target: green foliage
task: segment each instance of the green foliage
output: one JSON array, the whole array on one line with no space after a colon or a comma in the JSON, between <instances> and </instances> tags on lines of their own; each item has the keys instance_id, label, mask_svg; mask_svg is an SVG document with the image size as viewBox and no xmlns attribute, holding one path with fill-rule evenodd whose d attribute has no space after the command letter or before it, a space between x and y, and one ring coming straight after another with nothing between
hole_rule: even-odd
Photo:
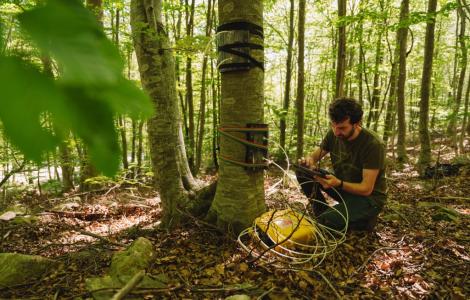
<instances>
[{"instance_id":1,"label":"green foliage","mask_svg":"<svg viewBox=\"0 0 470 300\"><path fill-rule=\"evenodd\" d=\"M49 75L41 73L33 64L16 57L0 56L0 90L2 91L0 117L7 135L18 148L24 153L26 158L39 162L44 151L51 150L71 131L77 134L87 145L92 163L106 175L112 175L117 171L119 164L119 149L114 122L114 114L128 114L134 118L151 116L152 106L146 95L133 83L123 77L123 63L116 47L107 39L95 17L82 5L81 1L72 0L68 1L50 0L18 15L22 29L26 32L44 56L50 56L58 66L58 80L53 80Z\"/></svg>"},{"instance_id":2,"label":"green foliage","mask_svg":"<svg viewBox=\"0 0 470 300\"><path fill-rule=\"evenodd\" d=\"M61 181L54 179L49 179L49 180L41 184L41 187L42 193L50 195L56 195L60 193L62 188L62 185Z\"/></svg>"}]
</instances>

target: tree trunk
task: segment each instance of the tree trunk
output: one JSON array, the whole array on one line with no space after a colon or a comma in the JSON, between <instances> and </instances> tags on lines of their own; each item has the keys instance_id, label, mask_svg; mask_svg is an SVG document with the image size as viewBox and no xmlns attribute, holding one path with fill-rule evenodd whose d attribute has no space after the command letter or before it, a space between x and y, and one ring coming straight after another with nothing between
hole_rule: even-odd
<instances>
[{"instance_id":1,"label":"tree trunk","mask_svg":"<svg viewBox=\"0 0 470 300\"><path fill-rule=\"evenodd\" d=\"M460 69L459 79L457 89L455 100L453 104L453 109L447 131L451 138L453 144L457 151L457 126L458 114L461 106L463 89L468 60L467 55L467 49L465 40L466 22L466 17L464 12L461 6L458 10L460 17L460 30L458 38L460 45L461 56L459 61Z\"/></svg>"},{"instance_id":2,"label":"tree trunk","mask_svg":"<svg viewBox=\"0 0 470 300\"><path fill-rule=\"evenodd\" d=\"M221 229L239 232L252 224L253 220L266 210L264 195L264 171L247 171L241 166L232 163L224 159L220 159L219 180L215 197L207 217L209 221L213 222ZM255 67L248 70L227 72L221 73L222 91L221 89L222 104L220 108L220 124L221 128L232 127L244 127L251 123L258 124L263 123L264 80L264 73L261 68ZM263 0L241 0L237 1L225 0L219 0L219 22L220 26L233 22L248 22L262 27L263 21ZM219 158L224 157L239 161L245 161L246 147L242 144L221 134L220 139L220 154ZM252 49L249 54L259 62L264 62L264 49ZM254 34L250 34L250 42L263 45L262 38ZM234 133L237 137L244 138L245 134Z\"/></svg>"},{"instance_id":3,"label":"tree trunk","mask_svg":"<svg viewBox=\"0 0 470 300\"><path fill-rule=\"evenodd\" d=\"M421 149L418 162L418 168L421 175L423 174L425 166L429 165L431 161L431 149L428 125L429 121L429 96L433 61L434 43L435 15L437 4L437 0L429 0L428 5L428 17L430 18L427 24L426 28L423 70L422 74L420 98L419 132L420 138Z\"/></svg>"},{"instance_id":4,"label":"tree trunk","mask_svg":"<svg viewBox=\"0 0 470 300\"><path fill-rule=\"evenodd\" d=\"M359 63L357 67L358 90L358 101L361 105L362 106L364 101L363 98L363 72L365 68L364 56L363 41L363 23L361 20L358 25L359 27L359 34L358 38L359 50L358 56L359 54ZM364 11L361 9L360 14Z\"/></svg>"},{"instance_id":5,"label":"tree trunk","mask_svg":"<svg viewBox=\"0 0 470 300\"><path fill-rule=\"evenodd\" d=\"M186 107L188 111L188 139L189 145L188 150L188 161L190 169L194 171L195 163L195 133L194 110L193 88L192 79L192 59L189 55L186 60L186 101ZM195 5L195 0L192 0L190 8L187 0L186 1L186 34L189 39L193 36L194 15Z\"/></svg>"},{"instance_id":6,"label":"tree trunk","mask_svg":"<svg viewBox=\"0 0 470 300\"><path fill-rule=\"evenodd\" d=\"M59 157L61 166L62 174L62 192L68 192L74 189L73 178L73 173L74 171L72 159L70 153L72 152L69 147L69 143L67 139L60 142L58 146L59 150ZM48 76L52 78L54 77L52 67L52 63L51 58L44 54L41 58L44 67L43 72ZM55 131L59 130L58 128L54 128Z\"/></svg>"},{"instance_id":7,"label":"tree trunk","mask_svg":"<svg viewBox=\"0 0 470 300\"><path fill-rule=\"evenodd\" d=\"M406 58L407 46L408 26L402 26L397 30L397 46L399 49L398 73L397 90L397 103L398 125L397 155L397 159L399 163L407 162L406 145L406 131L405 108L405 94L406 72ZM402 0L400 14L400 23L403 24L408 17L409 13L409 0Z\"/></svg>"},{"instance_id":8,"label":"tree trunk","mask_svg":"<svg viewBox=\"0 0 470 300\"><path fill-rule=\"evenodd\" d=\"M304 68L304 46L305 38L304 40L305 28L305 13L306 0L300 0L299 3L298 38L298 66L297 89L297 97L296 102L297 116L296 120L297 126L297 154L296 158L299 159L303 156L304 138L304 103L305 99L304 90L304 83L305 79Z\"/></svg>"},{"instance_id":9,"label":"tree trunk","mask_svg":"<svg viewBox=\"0 0 470 300\"><path fill-rule=\"evenodd\" d=\"M84 147L83 155L83 159L81 163L80 174L80 191L88 191L93 188L96 188L96 185L92 185L86 182L87 179L98 176L98 172L94 166L92 165L88 156L88 152ZM91 10L100 24L103 26L103 5L102 0L86 0L86 4L87 8Z\"/></svg>"},{"instance_id":10,"label":"tree trunk","mask_svg":"<svg viewBox=\"0 0 470 300\"><path fill-rule=\"evenodd\" d=\"M136 173L135 171L136 176L140 175L141 170L142 166L143 154L143 130L144 122L143 120L139 120L138 127L138 131L137 136L138 142L137 152L136 154L137 162Z\"/></svg>"},{"instance_id":11,"label":"tree trunk","mask_svg":"<svg viewBox=\"0 0 470 300\"><path fill-rule=\"evenodd\" d=\"M195 175L198 173L201 165L205 127L206 99L206 80L208 57L208 53L204 52L204 55L202 64L202 68L200 100L199 119L199 123L198 127L199 131L197 138L196 153L196 163L194 171ZM211 35L212 27L213 9L212 5L212 0L208 0L208 7L206 15L206 36L209 40Z\"/></svg>"},{"instance_id":12,"label":"tree trunk","mask_svg":"<svg viewBox=\"0 0 470 300\"><path fill-rule=\"evenodd\" d=\"M464 145L464 141L466 134L466 128L468 121L469 106L470 86L470 72L468 72L469 75L467 81L467 85L465 94L464 113L464 118L462 124L461 132L459 142L459 147L460 153L464 153L465 151Z\"/></svg>"},{"instance_id":13,"label":"tree trunk","mask_svg":"<svg viewBox=\"0 0 470 300\"><path fill-rule=\"evenodd\" d=\"M86 0L86 6L95 16L99 23L103 26L103 5L102 0Z\"/></svg>"},{"instance_id":14,"label":"tree trunk","mask_svg":"<svg viewBox=\"0 0 470 300\"><path fill-rule=\"evenodd\" d=\"M134 164L136 160L136 149L137 131L137 126L138 120L136 119L132 119L132 129L131 148L131 163Z\"/></svg>"},{"instance_id":15,"label":"tree trunk","mask_svg":"<svg viewBox=\"0 0 470 300\"><path fill-rule=\"evenodd\" d=\"M122 156L123 168L128 171L129 165L129 164L127 156L127 143L126 130L125 121L123 116L119 116L118 119L119 130L121 138Z\"/></svg>"},{"instance_id":16,"label":"tree trunk","mask_svg":"<svg viewBox=\"0 0 470 300\"><path fill-rule=\"evenodd\" d=\"M373 89L372 96L370 102L370 106L369 113L366 126L369 127L371 126L371 122L377 122L378 118L377 117L379 113L380 94L380 71L379 69L382 62L383 55L382 54L382 38L383 30L379 30L376 43L376 52L374 68Z\"/></svg>"},{"instance_id":17,"label":"tree trunk","mask_svg":"<svg viewBox=\"0 0 470 300\"><path fill-rule=\"evenodd\" d=\"M340 23L338 27L338 42L337 53L336 76L336 83L335 98L344 96L344 83L346 63L346 26L343 19L346 15L346 0L338 0L338 16L340 20Z\"/></svg>"},{"instance_id":18,"label":"tree trunk","mask_svg":"<svg viewBox=\"0 0 470 300\"><path fill-rule=\"evenodd\" d=\"M174 151L178 147L180 114L179 116L176 88L174 61L162 21L161 8L161 0L148 1L144 0L131 0L131 24L134 42L142 83L152 100L155 107L155 114L148 122L148 130L153 171L158 175L158 188L161 196L163 212L162 223L166 226L171 226L179 223L181 219L181 213L177 210L183 207L187 198L185 192L178 167L178 151Z\"/></svg>"},{"instance_id":19,"label":"tree trunk","mask_svg":"<svg viewBox=\"0 0 470 300\"><path fill-rule=\"evenodd\" d=\"M290 0L289 21L289 27L288 40L287 51L286 70L286 74L285 89L283 101L283 115L280 120L280 136L281 158L284 151L288 152L285 150L286 130L286 125L289 107L290 101L291 82L292 72L292 54L293 50L294 30L294 8L295 10L294 0Z\"/></svg>"}]
</instances>

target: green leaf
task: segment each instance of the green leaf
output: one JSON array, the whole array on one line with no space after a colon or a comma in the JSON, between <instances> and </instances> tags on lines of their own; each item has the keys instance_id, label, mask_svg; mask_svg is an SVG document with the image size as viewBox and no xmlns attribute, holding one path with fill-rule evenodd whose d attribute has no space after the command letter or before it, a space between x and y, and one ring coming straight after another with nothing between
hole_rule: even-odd
<instances>
[{"instance_id":1,"label":"green leaf","mask_svg":"<svg viewBox=\"0 0 470 300\"><path fill-rule=\"evenodd\" d=\"M64 90L68 94L67 106L70 111L69 115L54 115L54 121L61 126L63 130L71 130L79 135L88 147L89 154L92 164L108 176L114 175L118 169L119 165L119 157L120 152L117 140L117 135L114 124L113 112L109 104L91 96L86 89L68 87Z\"/></svg>"},{"instance_id":2,"label":"green leaf","mask_svg":"<svg viewBox=\"0 0 470 300\"><path fill-rule=\"evenodd\" d=\"M12 58L0 57L0 79L2 94L0 98L0 118L3 123L5 132L11 140L24 154L26 158L31 159L37 162L41 161L41 154L46 150L53 149L58 140L53 134L42 125L45 117L44 113L48 107L55 107L57 113L60 111L61 103L64 103L64 96L57 88L53 80L42 75L37 69L17 58Z\"/></svg>"},{"instance_id":3,"label":"green leaf","mask_svg":"<svg viewBox=\"0 0 470 300\"><path fill-rule=\"evenodd\" d=\"M132 82L126 79L121 78L117 85L107 88L102 88L96 89L96 97L108 103L117 114L127 114L132 118L147 118L153 115L153 107L149 98L145 92L140 89Z\"/></svg>"},{"instance_id":4,"label":"green leaf","mask_svg":"<svg viewBox=\"0 0 470 300\"><path fill-rule=\"evenodd\" d=\"M48 0L45 6L41 6L21 14L19 18L22 25L41 49L46 53L50 53L53 58L58 62L62 80L69 84L85 84L98 86L104 84L114 84L118 82L124 67L118 51L111 41L107 39L100 25L92 13L84 7L80 1L74 0L63 1L59 0Z\"/></svg>"}]
</instances>

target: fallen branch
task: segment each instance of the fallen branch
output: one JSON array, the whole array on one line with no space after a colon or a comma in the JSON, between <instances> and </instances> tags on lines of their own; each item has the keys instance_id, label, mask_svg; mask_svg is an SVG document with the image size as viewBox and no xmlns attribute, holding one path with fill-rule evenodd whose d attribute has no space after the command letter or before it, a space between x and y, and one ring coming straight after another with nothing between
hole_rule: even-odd
<instances>
[{"instance_id":1,"label":"fallen branch","mask_svg":"<svg viewBox=\"0 0 470 300\"><path fill-rule=\"evenodd\" d=\"M252 289L256 288L257 287L250 284L236 284L234 285L226 286L211 288L191 288L190 291L193 292L218 292L220 291L231 292L243 290Z\"/></svg>"},{"instance_id":2,"label":"fallen branch","mask_svg":"<svg viewBox=\"0 0 470 300\"><path fill-rule=\"evenodd\" d=\"M0 187L6 183L10 177L16 173L20 172L25 166L26 162L27 161L23 161L17 168L12 170L6 174L2 180L0 182Z\"/></svg>"},{"instance_id":3,"label":"fallen branch","mask_svg":"<svg viewBox=\"0 0 470 300\"><path fill-rule=\"evenodd\" d=\"M53 210L48 210L43 213L47 213L59 215L61 217L72 218L76 218L82 220L89 221L93 221L101 218L105 216L109 216L109 214L101 213L77 212L59 211Z\"/></svg>"},{"instance_id":4,"label":"fallen branch","mask_svg":"<svg viewBox=\"0 0 470 300\"><path fill-rule=\"evenodd\" d=\"M138 272L126 283L126 285L119 290L111 299L112 300L120 300L122 299L141 282L145 275L145 270L142 270Z\"/></svg>"},{"instance_id":5,"label":"fallen branch","mask_svg":"<svg viewBox=\"0 0 470 300\"><path fill-rule=\"evenodd\" d=\"M125 247L127 245L121 244L123 243L118 243L111 241L110 240L98 235L91 232L89 232L84 230L76 229L72 229L84 235L90 236L94 238L98 239L106 243L108 243L117 246Z\"/></svg>"},{"instance_id":6,"label":"fallen branch","mask_svg":"<svg viewBox=\"0 0 470 300\"><path fill-rule=\"evenodd\" d=\"M430 195L422 198L420 199L427 199L432 198L446 200L461 200L470 201L470 199L469 197L453 196L434 196Z\"/></svg>"}]
</instances>

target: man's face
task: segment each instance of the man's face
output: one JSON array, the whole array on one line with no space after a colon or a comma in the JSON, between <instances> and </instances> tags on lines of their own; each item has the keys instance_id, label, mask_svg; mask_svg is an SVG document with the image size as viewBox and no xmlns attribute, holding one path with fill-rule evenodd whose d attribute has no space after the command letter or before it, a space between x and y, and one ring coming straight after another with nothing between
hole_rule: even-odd
<instances>
[{"instance_id":1,"label":"man's face","mask_svg":"<svg viewBox=\"0 0 470 300\"><path fill-rule=\"evenodd\" d=\"M352 137L354 133L357 126L357 124L351 124L350 119L348 118L343 121L337 123L333 121L331 122L331 126L335 136L343 140L347 140L351 137Z\"/></svg>"}]
</instances>

